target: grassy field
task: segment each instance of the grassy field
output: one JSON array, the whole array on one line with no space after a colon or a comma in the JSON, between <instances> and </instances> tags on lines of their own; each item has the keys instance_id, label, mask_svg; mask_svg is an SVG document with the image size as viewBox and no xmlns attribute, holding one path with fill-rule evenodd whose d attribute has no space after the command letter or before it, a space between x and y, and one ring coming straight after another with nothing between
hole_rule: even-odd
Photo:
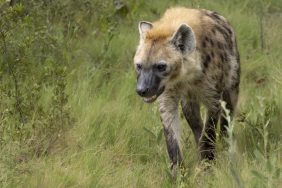
<instances>
[{"instance_id":1,"label":"grassy field","mask_svg":"<svg viewBox=\"0 0 282 188\"><path fill-rule=\"evenodd\" d=\"M1 12L0 99L0 187L198 187L221 188L232 187L277 188L282 185L282 15L282 0L252 0L218 1L176 0L150 1L124 0L127 7L120 10L115 8L112 1L92 0L70 0L46 3L40 3L36 1L20 1L10 8L4 0L0 0ZM159 18L169 6L183 6L208 9L216 11L227 18L235 29L241 57L242 71L239 102L236 116L229 129L231 137L224 141L217 141L217 156L214 164L199 163L197 150L191 130L181 115L182 144L185 164L175 183L171 178L169 168L170 167L157 104L147 105L135 94L135 76L132 63L134 52L139 38L137 26L139 20L152 21Z\"/></svg>"}]
</instances>

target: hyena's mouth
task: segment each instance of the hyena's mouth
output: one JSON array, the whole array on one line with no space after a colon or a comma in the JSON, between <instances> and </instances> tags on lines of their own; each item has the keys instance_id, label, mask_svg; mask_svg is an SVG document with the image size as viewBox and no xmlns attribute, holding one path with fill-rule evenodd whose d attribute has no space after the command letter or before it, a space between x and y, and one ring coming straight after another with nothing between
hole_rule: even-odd
<instances>
[{"instance_id":1,"label":"hyena's mouth","mask_svg":"<svg viewBox=\"0 0 282 188\"><path fill-rule=\"evenodd\" d=\"M149 97L143 97L144 102L149 103L151 103L155 101L163 92L165 88L166 87L163 87L159 90L158 90L157 94L154 95Z\"/></svg>"},{"instance_id":2,"label":"hyena's mouth","mask_svg":"<svg viewBox=\"0 0 282 188\"><path fill-rule=\"evenodd\" d=\"M151 97L143 97L144 102L148 103L152 103L153 102L157 99L157 95L155 95Z\"/></svg>"}]
</instances>

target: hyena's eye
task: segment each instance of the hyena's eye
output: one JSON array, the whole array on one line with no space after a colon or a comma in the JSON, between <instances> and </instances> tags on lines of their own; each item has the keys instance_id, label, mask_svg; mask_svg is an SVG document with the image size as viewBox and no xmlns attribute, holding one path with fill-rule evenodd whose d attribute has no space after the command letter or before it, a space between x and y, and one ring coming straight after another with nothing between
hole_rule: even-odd
<instances>
[{"instance_id":1,"label":"hyena's eye","mask_svg":"<svg viewBox=\"0 0 282 188\"><path fill-rule=\"evenodd\" d=\"M140 64L136 64L136 68L138 72L139 71L142 69L142 65Z\"/></svg>"},{"instance_id":2,"label":"hyena's eye","mask_svg":"<svg viewBox=\"0 0 282 188\"><path fill-rule=\"evenodd\" d=\"M155 66L158 71L161 72L162 72L166 71L167 65L165 64L158 64Z\"/></svg>"}]
</instances>

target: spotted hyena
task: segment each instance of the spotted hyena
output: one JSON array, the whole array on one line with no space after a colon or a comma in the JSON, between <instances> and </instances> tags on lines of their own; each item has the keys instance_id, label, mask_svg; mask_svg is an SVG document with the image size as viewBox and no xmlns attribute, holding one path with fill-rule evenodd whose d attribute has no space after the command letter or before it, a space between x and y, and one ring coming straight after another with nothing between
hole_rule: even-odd
<instances>
[{"instance_id":1,"label":"spotted hyena","mask_svg":"<svg viewBox=\"0 0 282 188\"><path fill-rule=\"evenodd\" d=\"M178 107L180 102L181 104L183 113L195 137L196 142L199 148L202 159L213 159L215 147L214 143L216 135L215 128L218 121L220 118L221 130L224 134L226 122L221 113L221 109L220 100L224 100L227 104L232 116L237 102L239 90L240 76L240 66L239 53L237 48L236 39L234 31L226 19L217 13L208 10L198 9L190 9L177 7L168 9L160 20L153 23L142 21L139 24L140 41L134 59L134 63L137 76L137 92L143 99L146 103L152 103L157 99L159 103L159 109L169 156L172 162L172 172L175 177L177 165L182 162L182 156L180 144L179 119ZM200 113L200 104L203 104L207 110L207 118L204 125Z\"/></svg>"}]
</instances>

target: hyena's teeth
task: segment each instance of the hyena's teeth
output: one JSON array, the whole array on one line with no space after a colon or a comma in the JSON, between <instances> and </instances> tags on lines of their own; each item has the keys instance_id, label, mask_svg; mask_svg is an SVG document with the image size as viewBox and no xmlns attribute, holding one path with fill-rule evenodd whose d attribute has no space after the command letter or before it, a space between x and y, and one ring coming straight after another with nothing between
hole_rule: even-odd
<instances>
[{"instance_id":1,"label":"hyena's teeth","mask_svg":"<svg viewBox=\"0 0 282 188\"><path fill-rule=\"evenodd\" d=\"M149 102L154 100L158 97L155 95L151 97L144 97L145 102Z\"/></svg>"}]
</instances>

